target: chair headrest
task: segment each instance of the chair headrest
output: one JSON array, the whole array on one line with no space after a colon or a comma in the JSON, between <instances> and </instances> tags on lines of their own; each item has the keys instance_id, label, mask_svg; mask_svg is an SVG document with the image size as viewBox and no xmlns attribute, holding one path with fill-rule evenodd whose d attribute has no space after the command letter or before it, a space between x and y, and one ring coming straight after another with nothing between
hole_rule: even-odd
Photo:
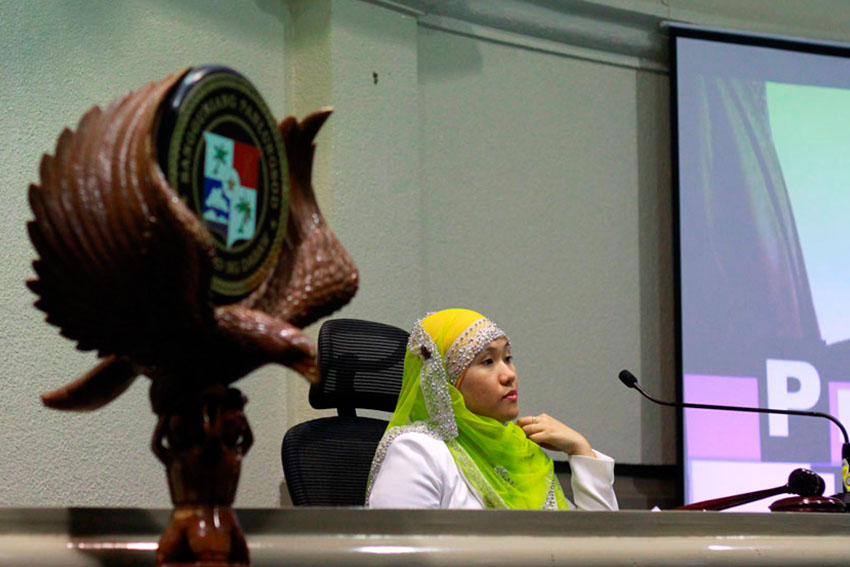
<instances>
[{"instance_id":1,"label":"chair headrest","mask_svg":"<svg viewBox=\"0 0 850 567\"><path fill-rule=\"evenodd\" d=\"M338 408L376 409L390 412L394 410L401 385L405 352L409 334L400 328L377 322L353 319L333 319L325 322L321 327L318 340L318 360L321 382L311 388L309 398L311 406L317 409Z\"/></svg>"}]
</instances>

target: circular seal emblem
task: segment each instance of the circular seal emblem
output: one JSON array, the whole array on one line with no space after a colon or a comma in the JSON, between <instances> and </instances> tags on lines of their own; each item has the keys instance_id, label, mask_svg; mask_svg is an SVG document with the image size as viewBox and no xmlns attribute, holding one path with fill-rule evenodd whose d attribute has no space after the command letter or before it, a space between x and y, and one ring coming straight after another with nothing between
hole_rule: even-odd
<instances>
[{"instance_id":1,"label":"circular seal emblem","mask_svg":"<svg viewBox=\"0 0 850 567\"><path fill-rule=\"evenodd\" d=\"M249 81L231 69L219 66L192 68L173 89L161 107L156 136L158 161L170 185L205 224L214 239L216 250L212 283L213 299L216 304L230 303L247 295L263 281L276 262L285 233L288 210L288 174L283 144L273 117L260 95Z\"/></svg>"}]
</instances>

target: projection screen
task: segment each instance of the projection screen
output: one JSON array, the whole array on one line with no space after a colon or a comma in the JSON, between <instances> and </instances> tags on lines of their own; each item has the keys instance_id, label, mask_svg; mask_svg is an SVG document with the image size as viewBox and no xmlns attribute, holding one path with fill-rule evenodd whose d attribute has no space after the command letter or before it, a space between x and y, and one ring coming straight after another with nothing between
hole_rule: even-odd
<instances>
[{"instance_id":1,"label":"projection screen","mask_svg":"<svg viewBox=\"0 0 850 567\"><path fill-rule=\"evenodd\" d=\"M671 76L675 201L674 230L677 234L680 398L688 402L828 412L850 426L850 47L843 45L671 26ZM835 425L823 418L750 414L688 409L680 415L685 501L690 502L783 485L794 468L810 468L825 478L827 495L841 490L841 434ZM735 510L767 511L772 498Z\"/></svg>"}]
</instances>

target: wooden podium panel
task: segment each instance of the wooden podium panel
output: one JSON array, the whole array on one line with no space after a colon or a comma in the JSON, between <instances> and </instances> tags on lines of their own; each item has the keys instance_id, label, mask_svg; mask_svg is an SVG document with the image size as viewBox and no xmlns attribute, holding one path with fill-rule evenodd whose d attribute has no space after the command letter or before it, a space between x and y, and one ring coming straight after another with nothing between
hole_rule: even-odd
<instances>
[{"instance_id":1,"label":"wooden podium panel","mask_svg":"<svg viewBox=\"0 0 850 567\"><path fill-rule=\"evenodd\" d=\"M700 512L569 512L318 509L238 510L238 514L248 541L254 567L409 566L498 566L502 567L739 565L840 566L850 565L850 514L760 514ZM28 509L0 508L0 567L39 566L153 566L158 537L169 518L170 510L112 509Z\"/></svg>"}]
</instances>

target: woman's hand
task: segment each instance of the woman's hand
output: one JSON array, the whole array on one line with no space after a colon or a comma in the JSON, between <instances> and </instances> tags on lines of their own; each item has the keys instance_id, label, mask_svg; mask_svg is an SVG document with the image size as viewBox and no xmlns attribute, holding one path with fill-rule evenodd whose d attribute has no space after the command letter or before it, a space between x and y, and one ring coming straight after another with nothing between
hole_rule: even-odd
<instances>
[{"instance_id":1,"label":"woman's hand","mask_svg":"<svg viewBox=\"0 0 850 567\"><path fill-rule=\"evenodd\" d=\"M529 439L546 449L562 451L570 455L595 456L590 444L583 435L547 414L544 413L536 416L525 416L517 419L516 424L521 427Z\"/></svg>"}]
</instances>

